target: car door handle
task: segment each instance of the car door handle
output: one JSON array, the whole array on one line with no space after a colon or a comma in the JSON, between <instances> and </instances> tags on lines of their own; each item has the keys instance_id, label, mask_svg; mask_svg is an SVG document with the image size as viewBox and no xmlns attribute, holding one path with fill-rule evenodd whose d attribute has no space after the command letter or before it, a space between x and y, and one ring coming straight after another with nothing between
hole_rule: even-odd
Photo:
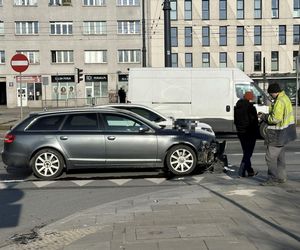
<instances>
[{"instance_id":1,"label":"car door handle","mask_svg":"<svg viewBox=\"0 0 300 250\"><path fill-rule=\"evenodd\" d=\"M114 136L108 136L107 139L110 140L115 140L117 138Z\"/></svg>"},{"instance_id":2,"label":"car door handle","mask_svg":"<svg viewBox=\"0 0 300 250\"><path fill-rule=\"evenodd\" d=\"M68 137L66 136L61 136L60 139L63 140L68 140Z\"/></svg>"}]
</instances>

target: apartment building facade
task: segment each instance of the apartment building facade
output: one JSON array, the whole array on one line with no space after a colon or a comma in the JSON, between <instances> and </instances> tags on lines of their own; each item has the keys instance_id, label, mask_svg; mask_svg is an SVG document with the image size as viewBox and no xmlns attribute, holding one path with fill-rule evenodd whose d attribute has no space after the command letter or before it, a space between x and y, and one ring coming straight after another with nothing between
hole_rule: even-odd
<instances>
[{"instance_id":1,"label":"apartment building facade","mask_svg":"<svg viewBox=\"0 0 300 250\"><path fill-rule=\"evenodd\" d=\"M143 57L142 14L143 6L145 11L146 67L164 67L164 23L163 0L0 0L0 105L11 107L20 106L20 97L22 92L22 105L32 107L57 106L67 106L99 104L117 101L117 90L121 87L127 89L129 68L142 66ZM239 67L263 88L273 81L279 82L292 98L296 94L296 59L300 46L300 0L170 0L172 60L172 67ZM29 58L30 66L21 76L11 68L10 61L15 53L23 53ZM75 68L83 69L83 80L78 83Z\"/></svg>"},{"instance_id":2,"label":"apartment building facade","mask_svg":"<svg viewBox=\"0 0 300 250\"><path fill-rule=\"evenodd\" d=\"M298 54L300 47L300 0L170 0L171 10L171 35L172 57L172 67L237 67L241 69L264 88L271 82L278 81L290 96L295 95L296 87L296 62L295 58ZM161 0L151 0L151 22L149 32L151 48L152 67L164 66L161 56L163 52L163 13L160 9Z\"/></svg>"},{"instance_id":3,"label":"apartment building facade","mask_svg":"<svg viewBox=\"0 0 300 250\"><path fill-rule=\"evenodd\" d=\"M142 57L141 50L142 46L141 23L141 4L139 0L9 0L0 0L0 105L7 105L7 107L16 107L21 105L21 92L22 94L22 106L36 107L55 106L70 106L108 103L117 101L117 92L120 87L127 88L128 70L132 67L141 67ZM11 68L11 57L17 53L25 54L29 60L29 68L20 75ZM83 79L78 83L76 68L82 69Z\"/></svg>"}]
</instances>

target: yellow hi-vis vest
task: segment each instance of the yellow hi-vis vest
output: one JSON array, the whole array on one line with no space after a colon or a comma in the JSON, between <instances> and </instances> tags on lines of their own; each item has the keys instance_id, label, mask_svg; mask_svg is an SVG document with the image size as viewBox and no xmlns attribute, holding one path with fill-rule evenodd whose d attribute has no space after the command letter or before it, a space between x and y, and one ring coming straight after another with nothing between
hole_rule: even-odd
<instances>
[{"instance_id":1,"label":"yellow hi-vis vest","mask_svg":"<svg viewBox=\"0 0 300 250\"><path fill-rule=\"evenodd\" d=\"M281 91L276 98L275 103L270 106L269 113L267 117L268 126L266 142L271 145L278 146L282 146L291 141L296 139L296 134L295 121L293 113L293 110L291 102L289 98L284 91Z\"/></svg>"}]
</instances>

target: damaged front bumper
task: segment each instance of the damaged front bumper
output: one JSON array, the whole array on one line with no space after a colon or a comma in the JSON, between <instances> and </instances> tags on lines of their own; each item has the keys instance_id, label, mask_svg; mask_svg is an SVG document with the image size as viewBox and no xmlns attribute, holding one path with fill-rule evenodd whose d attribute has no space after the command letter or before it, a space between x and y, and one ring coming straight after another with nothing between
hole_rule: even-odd
<instances>
[{"instance_id":1,"label":"damaged front bumper","mask_svg":"<svg viewBox=\"0 0 300 250\"><path fill-rule=\"evenodd\" d=\"M221 165L224 167L228 165L228 162L227 157L225 153L226 145L226 141L219 142L217 141L213 141L211 142L204 142L200 151L198 154L198 164L201 165L205 165L209 167L215 164Z\"/></svg>"}]
</instances>

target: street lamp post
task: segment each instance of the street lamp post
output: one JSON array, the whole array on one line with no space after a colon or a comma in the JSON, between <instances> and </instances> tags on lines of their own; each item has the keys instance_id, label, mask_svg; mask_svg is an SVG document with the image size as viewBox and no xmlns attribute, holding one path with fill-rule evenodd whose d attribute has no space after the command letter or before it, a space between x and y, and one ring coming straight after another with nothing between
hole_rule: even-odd
<instances>
[{"instance_id":1,"label":"street lamp post","mask_svg":"<svg viewBox=\"0 0 300 250\"><path fill-rule=\"evenodd\" d=\"M165 67L172 67L171 56L171 32L170 15L170 11L171 9L169 0L164 0L164 4L163 8L164 14L164 32L165 58Z\"/></svg>"}]
</instances>

